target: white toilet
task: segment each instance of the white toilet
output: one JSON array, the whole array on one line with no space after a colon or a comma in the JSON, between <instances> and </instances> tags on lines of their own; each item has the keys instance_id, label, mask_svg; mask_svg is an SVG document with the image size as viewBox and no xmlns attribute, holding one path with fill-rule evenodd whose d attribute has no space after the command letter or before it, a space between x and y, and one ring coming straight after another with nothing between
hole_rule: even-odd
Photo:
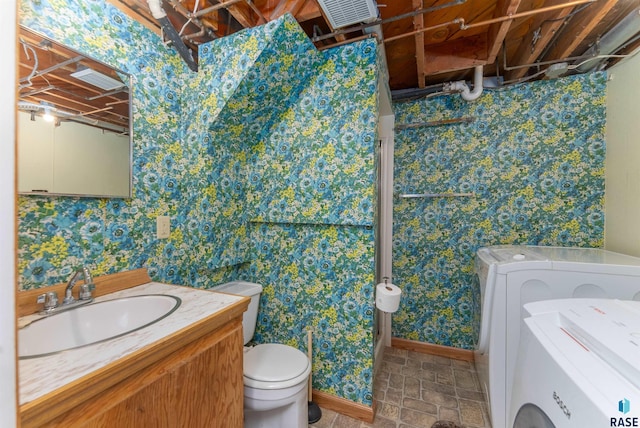
<instances>
[{"instance_id":1,"label":"white toilet","mask_svg":"<svg viewBox=\"0 0 640 428\"><path fill-rule=\"evenodd\" d=\"M308 426L308 382L311 365L306 355L298 349L283 344L262 344L252 347L245 347L244 356L244 428L300 428ZM212 288L215 291L251 297L251 302L243 317L244 345L248 343L254 335L262 286L258 284L241 281L234 281Z\"/></svg>"}]
</instances>

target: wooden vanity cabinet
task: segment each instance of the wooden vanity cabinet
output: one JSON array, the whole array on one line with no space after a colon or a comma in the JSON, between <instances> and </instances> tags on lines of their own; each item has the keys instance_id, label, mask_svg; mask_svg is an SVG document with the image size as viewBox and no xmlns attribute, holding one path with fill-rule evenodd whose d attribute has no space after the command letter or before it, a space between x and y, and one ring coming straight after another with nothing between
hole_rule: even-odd
<instances>
[{"instance_id":1,"label":"wooden vanity cabinet","mask_svg":"<svg viewBox=\"0 0 640 428\"><path fill-rule=\"evenodd\" d=\"M124 358L125 362L113 374L120 380L97 393L92 388L92 378L88 376L75 382L69 387L71 391L60 391L61 396L48 397L53 401L37 403L21 412L22 427L70 427L147 428L210 427L239 428L243 426L243 351L242 314L248 302L242 302L243 308L235 311L234 317L214 330L200 335L203 330L187 332L175 337L169 337L166 344L160 344L156 353L167 355L139 370L135 361L136 355ZM96 375L97 388L105 384L104 376ZM189 333L200 338L189 341ZM149 358L148 354L137 356L142 359ZM65 408L62 414L59 408Z\"/></svg>"},{"instance_id":2,"label":"wooden vanity cabinet","mask_svg":"<svg viewBox=\"0 0 640 428\"><path fill-rule=\"evenodd\" d=\"M199 340L151 367L114 387L95 399L96 403L88 403L87 408L97 415L79 426L84 427L137 427L174 428L219 427L243 427L243 388L242 361L243 340L241 325L228 325L220 331ZM62 417L59 426L69 426ZM70 412L84 411L83 406Z\"/></svg>"}]
</instances>

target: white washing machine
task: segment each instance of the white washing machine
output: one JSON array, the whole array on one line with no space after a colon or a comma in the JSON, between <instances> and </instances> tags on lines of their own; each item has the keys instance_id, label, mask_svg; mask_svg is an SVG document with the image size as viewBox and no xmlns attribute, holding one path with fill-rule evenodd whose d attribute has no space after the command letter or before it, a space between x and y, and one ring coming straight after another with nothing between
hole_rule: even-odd
<instances>
[{"instance_id":1,"label":"white washing machine","mask_svg":"<svg viewBox=\"0 0 640 428\"><path fill-rule=\"evenodd\" d=\"M602 428L614 426L640 426L640 302L609 299L562 299L525 304L525 312L531 315L524 320L516 366L516 375L507 426L515 428Z\"/></svg>"},{"instance_id":2,"label":"white washing machine","mask_svg":"<svg viewBox=\"0 0 640 428\"><path fill-rule=\"evenodd\" d=\"M493 246L479 249L476 258L476 272L480 280L482 313L479 340L475 350L475 363L479 378L487 399L493 428L506 428L521 326L523 317L522 308L525 303L564 298L617 298L627 300L640 300L640 258L634 257L599 249L528 246Z\"/></svg>"}]
</instances>

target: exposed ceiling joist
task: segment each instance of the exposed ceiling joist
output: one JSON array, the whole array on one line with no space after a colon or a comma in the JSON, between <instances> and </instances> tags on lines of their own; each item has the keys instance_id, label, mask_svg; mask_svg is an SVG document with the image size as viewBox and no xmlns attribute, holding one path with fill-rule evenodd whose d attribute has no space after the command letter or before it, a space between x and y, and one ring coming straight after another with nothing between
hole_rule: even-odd
<instances>
[{"instance_id":1,"label":"exposed ceiling joist","mask_svg":"<svg viewBox=\"0 0 640 428\"><path fill-rule=\"evenodd\" d=\"M511 20L493 24L489 27L488 34L488 49L487 62L492 63L494 62L501 48L512 22ZM522 0L498 0L494 17L505 16L510 16L516 13L521 1Z\"/></svg>"},{"instance_id":2,"label":"exposed ceiling joist","mask_svg":"<svg viewBox=\"0 0 640 428\"><path fill-rule=\"evenodd\" d=\"M479 34L477 35L458 39L438 45L434 45L430 46L426 53L426 59L425 72L428 74L436 74L446 72L469 69L479 65L483 65L487 64L487 39L486 34Z\"/></svg>"},{"instance_id":3,"label":"exposed ceiling joist","mask_svg":"<svg viewBox=\"0 0 640 428\"><path fill-rule=\"evenodd\" d=\"M295 15L296 19L300 22L304 22L319 18L322 16L318 3L314 0L307 0L303 5L300 11Z\"/></svg>"},{"instance_id":4,"label":"exposed ceiling joist","mask_svg":"<svg viewBox=\"0 0 640 428\"><path fill-rule=\"evenodd\" d=\"M428 85L472 78L473 67L484 64L487 75L500 71L503 51L507 65L502 73L508 81L531 77L539 68L530 68L529 64L550 64L581 54L623 18L632 9L640 5L639 0L377 0L381 19L374 22L366 21L346 28L333 29L316 0L161 0L173 26L181 30L180 35L190 49L196 51L199 44L274 20L287 13L292 14L317 48L322 49L356 41L370 36L367 27L378 24L382 29L392 90L419 90ZM160 34L158 23L151 17L146 0L108 0L147 27ZM202 25L194 24L193 18L199 19ZM604 67L614 64L612 59ZM631 51L629 46L622 53Z\"/></svg>"},{"instance_id":5,"label":"exposed ceiling joist","mask_svg":"<svg viewBox=\"0 0 640 428\"><path fill-rule=\"evenodd\" d=\"M562 27L565 22L564 18L568 16L575 8L564 8L537 15L530 26L528 35L524 38L512 60L516 64L530 64L535 62L543 52L545 48L553 39L558 29ZM512 70L506 70L505 75L506 80L514 80L524 77L530 68L523 67ZM561 4L566 0L550 0L549 5L554 5Z\"/></svg>"},{"instance_id":6,"label":"exposed ceiling joist","mask_svg":"<svg viewBox=\"0 0 640 428\"><path fill-rule=\"evenodd\" d=\"M424 32L418 32L415 36L416 61L417 67L418 88L425 88L425 55ZM414 30L421 30L424 25L424 19L422 13L413 17L413 26ZM424 8L423 4L423 0L412 0L412 5L415 10L420 10Z\"/></svg>"},{"instance_id":7,"label":"exposed ceiling joist","mask_svg":"<svg viewBox=\"0 0 640 428\"><path fill-rule=\"evenodd\" d=\"M255 16L252 9L247 2L239 2L232 5L227 6L226 8L231 14L243 27L247 28L251 28L265 22L265 20ZM225 2L219 2L222 4Z\"/></svg>"},{"instance_id":8,"label":"exposed ceiling joist","mask_svg":"<svg viewBox=\"0 0 640 428\"><path fill-rule=\"evenodd\" d=\"M157 22L153 17L147 7L141 7L136 0L108 0L106 1L116 7L124 13L140 23L146 28L157 34L161 33L160 29Z\"/></svg>"},{"instance_id":9,"label":"exposed ceiling joist","mask_svg":"<svg viewBox=\"0 0 640 428\"><path fill-rule=\"evenodd\" d=\"M568 25L563 31L563 37L557 40L556 44L547 54L545 58L565 58L571 56L573 52L607 14L616 4L618 0L599 0L591 5L579 14L572 18Z\"/></svg>"},{"instance_id":10,"label":"exposed ceiling joist","mask_svg":"<svg viewBox=\"0 0 640 428\"><path fill-rule=\"evenodd\" d=\"M270 15L270 20L274 20L282 16L287 13L289 13L295 17L305 4L306 0L281 0L278 4L273 10Z\"/></svg>"}]
</instances>

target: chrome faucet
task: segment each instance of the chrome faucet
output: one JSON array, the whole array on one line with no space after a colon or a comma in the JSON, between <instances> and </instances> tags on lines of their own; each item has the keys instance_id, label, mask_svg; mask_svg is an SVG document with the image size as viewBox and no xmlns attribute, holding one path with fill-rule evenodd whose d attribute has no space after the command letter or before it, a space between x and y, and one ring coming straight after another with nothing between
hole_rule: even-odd
<instances>
[{"instance_id":1,"label":"chrome faucet","mask_svg":"<svg viewBox=\"0 0 640 428\"><path fill-rule=\"evenodd\" d=\"M76 271L72 277L69 281L65 290L65 296L63 300L63 305L67 305L75 302L77 300L73 297L72 292L73 288L82 275L84 280L84 284L81 288L79 295L79 300L87 300L91 299L91 291L95 288L91 274L88 267L84 266L81 270Z\"/></svg>"},{"instance_id":2,"label":"chrome faucet","mask_svg":"<svg viewBox=\"0 0 640 428\"><path fill-rule=\"evenodd\" d=\"M68 283L65 290L65 297L59 306L58 301L57 292L50 292L39 295L37 299L37 303L41 303L45 305L39 315L50 315L92 302L92 292L95 288L91 274L86 266L80 270L76 271ZM81 285L77 300L73 297L72 292L76 283L80 278L84 278L84 284Z\"/></svg>"}]
</instances>

